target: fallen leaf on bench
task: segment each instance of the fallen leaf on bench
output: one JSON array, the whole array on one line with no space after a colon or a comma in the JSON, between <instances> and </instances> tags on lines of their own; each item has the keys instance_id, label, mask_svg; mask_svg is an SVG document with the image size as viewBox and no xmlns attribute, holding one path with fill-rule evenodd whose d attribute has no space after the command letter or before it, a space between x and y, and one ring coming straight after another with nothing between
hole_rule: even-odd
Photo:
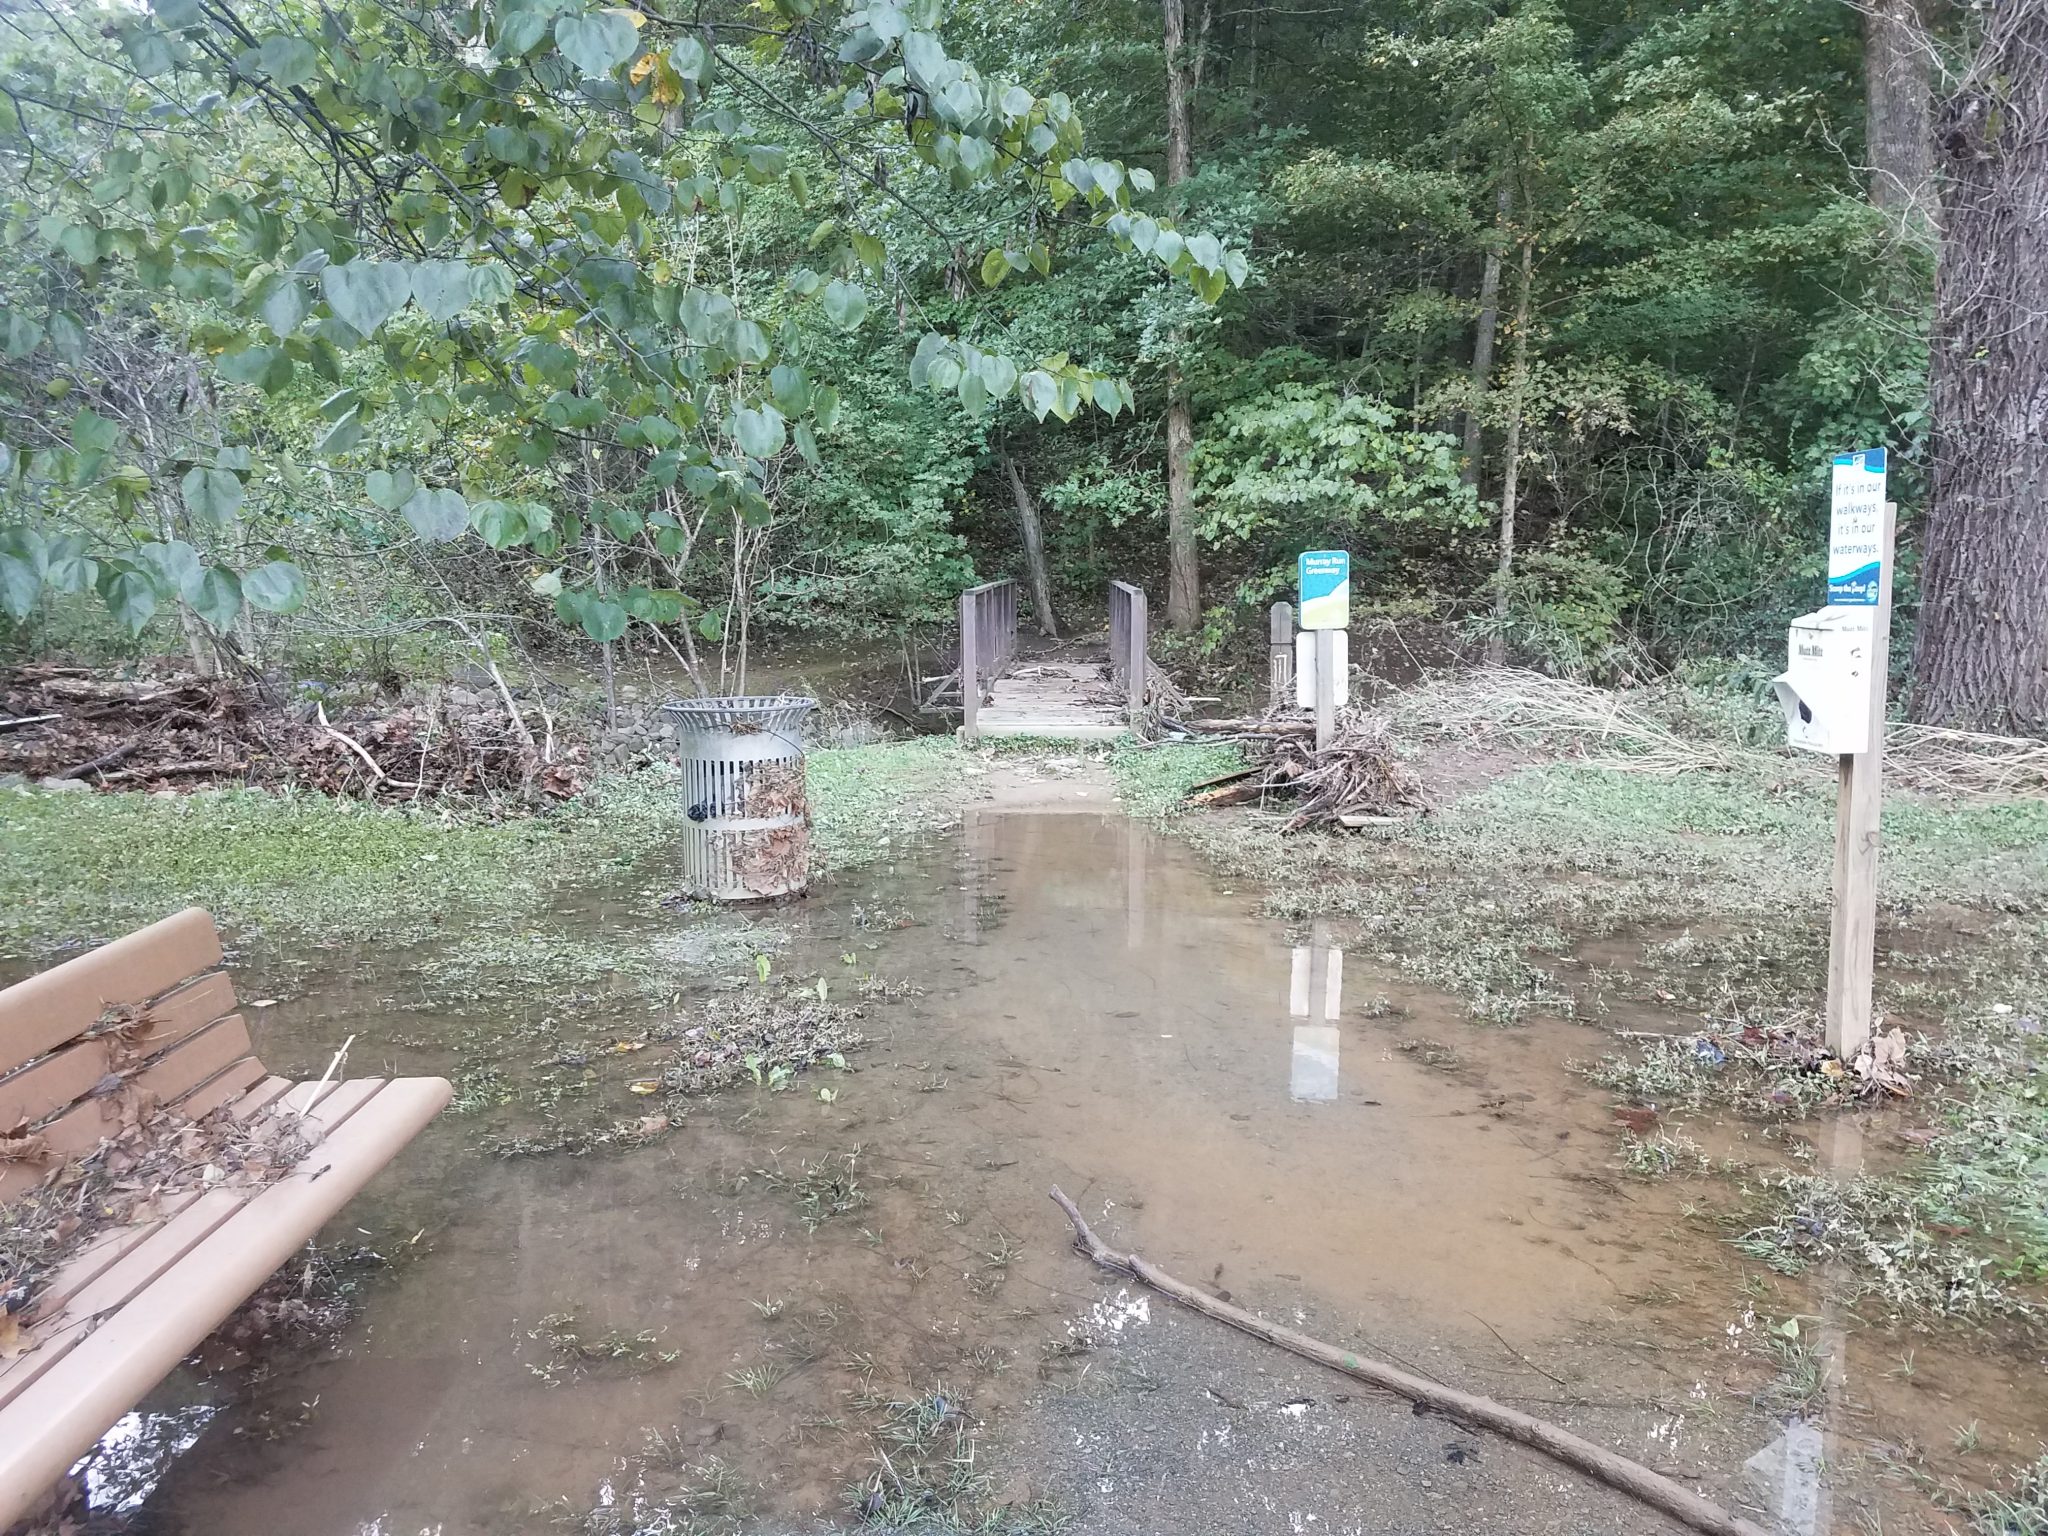
<instances>
[{"instance_id":1,"label":"fallen leaf on bench","mask_svg":"<svg viewBox=\"0 0 2048 1536\"><path fill-rule=\"evenodd\" d=\"M46 1139L38 1134L16 1132L0 1138L0 1161L42 1161L50 1155Z\"/></svg>"},{"instance_id":2,"label":"fallen leaf on bench","mask_svg":"<svg viewBox=\"0 0 2048 1536\"><path fill-rule=\"evenodd\" d=\"M33 1342L29 1331L22 1326L16 1316L10 1312L0 1312L0 1359L14 1359L27 1352Z\"/></svg>"}]
</instances>

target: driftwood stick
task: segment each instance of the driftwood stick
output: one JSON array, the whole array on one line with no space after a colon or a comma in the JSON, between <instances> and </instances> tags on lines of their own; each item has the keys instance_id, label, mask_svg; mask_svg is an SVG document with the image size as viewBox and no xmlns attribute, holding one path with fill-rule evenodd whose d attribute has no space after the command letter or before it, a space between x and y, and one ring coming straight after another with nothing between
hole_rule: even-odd
<instances>
[{"instance_id":1,"label":"driftwood stick","mask_svg":"<svg viewBox=\"0 0 2048 1536\"><path fill-rule=\"evenodd\" d=\"M1645 1466L1596 1445L1560 1427L1487 1399L1435 1383L1375 1360L1366 1359L1269 1322L1169 1276L1133 1253L1119 1254L1096 1238L1072 1201L1056 1187L1050 1193L1074 1227L1076 1249L1103 1268L1130 1276L1184 1305L1299 1356L1391 1392L1463 1422L1487 1428L1521 1444L1543 1452L1678 1519L1709 1536L1769 1536L1762 1527L1741 1518Z\"/></svg>"}]
</instances>

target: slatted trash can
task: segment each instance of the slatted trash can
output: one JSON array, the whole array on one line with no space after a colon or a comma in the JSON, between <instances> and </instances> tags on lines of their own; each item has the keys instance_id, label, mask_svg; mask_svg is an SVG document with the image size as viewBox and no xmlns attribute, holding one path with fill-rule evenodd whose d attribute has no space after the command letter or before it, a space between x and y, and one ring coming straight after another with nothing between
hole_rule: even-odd
<instances>
[{"instance_id":1,"label":"slatted trash can","mask_svg":"<svg viewBox=\"0 0 2048 1536\"><path fill-rule=\"evenodd\" d=\"M743 696L671 701L662 712L678 731L686 821L682 841L683 889L689 897L731 902L777 897L801 892L806 887L810 822L801 724L817 701L798 696Z\"/></svg>"}]
</instances>

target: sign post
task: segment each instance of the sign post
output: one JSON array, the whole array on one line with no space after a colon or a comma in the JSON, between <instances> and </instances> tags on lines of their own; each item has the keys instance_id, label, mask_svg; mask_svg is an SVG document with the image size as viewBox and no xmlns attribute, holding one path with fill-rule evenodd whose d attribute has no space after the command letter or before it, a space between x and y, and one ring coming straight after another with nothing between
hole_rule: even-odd
<instances>
[{"instance_id":1,"label":"sign post","mask_svg":"<svg viewBox=\"0 0 2048 1536\"><path fill-rule=\"evenodd\" d=\"M1851 610L1862 622L1869 729L1863 749L1838 755L1838 799L1826 1018L1826 1046L1840 1061L1852 1062L1871 1036L1874 957L1884 739L1896 507L1886 499L1886 452L1883 448L1836 456L1833 471L1827 602L1831 609Z\"/></svg>"},{"instance_id":2,"label":"sign post","mask_svg":"<svg viewBox=\"0 0 2048 1536\"><path fill-rule=\"evenodd\" d=\"M1348 627L1349 585L1349 554L1344 551L1311 551L1299 555L1299 621L1302 629L1313 634L1314 688L1314 714L1317 751L1325 750L1334 738L1340 649L1337 636Z\"/></svg>"}]
</instances>

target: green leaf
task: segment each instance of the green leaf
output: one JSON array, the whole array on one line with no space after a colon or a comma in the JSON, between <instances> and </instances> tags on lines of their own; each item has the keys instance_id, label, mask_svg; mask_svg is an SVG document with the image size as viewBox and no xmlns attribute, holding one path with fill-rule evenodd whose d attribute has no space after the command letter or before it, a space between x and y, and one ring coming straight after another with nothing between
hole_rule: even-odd
<instances>
[{"instance_id":1,"label":"green leaf","mask_svg":"<svg viewBox=\"0 0 2048 1536\"><path fill-rule=\"evenodd\" d=\"M304 85L313 78L317 69L318 59L314 47L303 38L278 34L265 38L258 50L258 65L274 84L287 88Z\"/></svg>"},{"instance_id":2,"label":"green leaf","mask_svg":"<svg viewBox=\"0 0 2048 1536\"><path fill-rule=\"evenodd\" d=\"M1011 268L1001 248L991 248L985 255L980 266L980 276L985 286L992 288L1000 285L1010 274Z\"/></svg>"},{"instance_id":3,"label":"green leaf","mask_svg":"<svg viewBox=\"0 0 2048 1536\"><path fill-rule=\"evenodd\" d=\"M1034 369L1023 374L1020 381L1021 400L1036 420L1042 421L1054 407L1058 396L1058 384L1052 375L1042 370Z\"/></svg>"},{"instance_id":4,"label":"green leaf","mask_svg":"<svg viewBox=\"0 0 2048 1536\"><path fill-rule=\"evenodd\" d=\"M851 233L850 240L857 258L867 270L879 276L885 271L887 257L886 248L880 239L864 232L856 231Z\"/></svg>"},{"instance_id":5,"label":"green leaf","mask_svg":"<svg viewBox=\"0 0 2048 1536\"><path fill-rule=\"evenodd\" d=\"M868 315L868 295L857 286L836 275L825 287L825 318L842 330L854 330Z\"/></svg>"},{"instance_id":6,"label":"green leaf","mask_svg":"<svg viewBox=\"0 0 2048 1536\"><path fill-rule=\"evenodd\" d=\"M197 613L217 630L229 630L240 618L243 606L243 596L239 580L232 571L220 566L206 568L196 588L186 594L189 604Z\"/></svg>"},{"instance_id":7,"label":"green leaf","mask_svg":"<svg viewBox=\"0 0 2048 1536\"><path fill-rule=\"evenodd\" d=\"M594 598L583 603L580 616L582 628L595 642L608 643L620 639L627 631L629 619L626 609L620 603L605 599Z\"/></svg>"},{"instance_id":8,"label":"green leaf","mask_svg":"<svg viewBox=\"0 0 2048 1536\"><path fill-rule=\"evenodd\" d=\"M1007 357L990 354L982 358L979 367L979 373L983 384L992 398L999 400L1007 398L1016 386L1018 378L1018 370L1015 363Z\"/></svg>"},{"instance_id":9,"label":"green leaf","mask_svg":"<svg viewBox=\"0 0 2048 1536\"><path fill-rule=\"evenodd\" d=\"M306 581L297 564L287 560L273 560L248 572L242 579L243 594L252 605L269 612L288 613L297 611L303 604L306 594Z\"/></svg>"},{"instance_id":10,"label":"green leaf","mask_svg":"<svg viewBox=\"0 0 2048 1536\"><path fill-rule=\"evenodd\" d=\"M472 272L467 262L442 260L416 262L411 273L411 291L414 301L435 321L445 323L469 308L473 298Z\"/></svg>"},{"instance_id":11,"label":"green leaf","mask_svg":"<svg viewBox=\"0 0 2048 1536\"><path fill-rule=\"evenodd\" d=\"M138 557L157 573L168 590L181 593L197 585L203 573L202 563L196 549L184 540L146 544L137 551Z\"/></svg>"},{"instance_id":12,"label":"green leaf","mask_svg":"<svg viewBox=\"0 0 2048 1536\"><path fill-rule=\"evenodd\" d=\"M274 276L265 284L258 307L259 316L276 336L283 338L295 333L311 309L312 297L303 283L286 273Z\"/></svg>"},{"instance_id":13,"label":"green leaf","mask_svg":"<svg viewBox=\"0 0 2048 1536\"><path fill-rule=\"evenodd\" d=\"M269 368L283 356L279 347L257 346L224 356L218 362L218 370L223 378L235 383L246 384L260 384Z\"/></svg>"},{"instance_id":14,"label":"green leaf","mask_svg":"<svg viewBox=\"0 0 2048 1536\"><path fill-rule=\"evenodd\" d=\"M493 549L504 550L523 542L527 535L526 521L518 504L492 499L473 504L469 520L481 538Z\"/></svg>"},{"instance_id":15,"label":"green leaf","mask_svg":"<svg viewBox=\"0 0 2048 1536\"><path fill-rule=\"evenodd\" d=\"M361 440L364 431L360 405L345 412L322 436L315 444L315 452L323 457L338 457L351 451Z\"/></svg>"},{"instance_id":16,"label":"green leaf","mask_svg":"<svg viewBox=\"0 0 2048 1536\"><path fill-rule=\"evenodd\" d=\"M82 535L63 535L48 542L44 581L53 590L64 593L79 593L94 585L98 572L97 564L85 555L86 541Z\"/></svg>"},{"instance_id":17,"label":"green leaf","mask_svg":"<svg viewBox=\"0 0 2048 1536\"><path fill-rule=\"evenodd\" d=\"M417 481L409 468L391 472L379 469L369 472L365 478L365 492L373 503L387 511L395 511L411 498L417 488Z\"/></svg>"},{"instance_id":18,"label":"green leaf","mask_svg":"<svg viewBox=\"0 0 2048 1536\"><path fill-rule=\"evenodd\" d=\"M840 406L840 394L836 387L821 384L812 391L812 412L818 428L828 430L837 422Z\"/></svg>"},{"instance_id":19,"label":"green leaf","mask_svg":"<svg viewBox=\"0 0 2048 1536\"><path fill-rule=\"evenodd\" d=\"M185 473L180 482L182 498L189 513L201 522L217 526L225 524L236 516L242 504L244 492L241 480L231 471L195 465Z\"/></svg>"},{"instance_id":20,"label":"green leaf","mask_svg":"<svg viewBox=\"0 0 2048 1536\"><path fill-rule=\"evenodd\" d=\"M0 320L0 347L8 356L18 359L30 356L42 341L44 332L41 324L18 311L8 310Z\"/></svg>"},{"instance_id":21,"label":"green leaf","mask_svg":"<svg viewBox=\"0 0 2048 1536\"><path fill-rule=\"evenodd\" d=\"M515 278L509 267L498 261L488 261L471 268L471 285L473 302L483 306L491 306L507 302L512 298L516 290Z\"/></svg>"},{"instance_id":22,"label":"green leaf","mask_svg":"<svg viewBox=\"0 0 2048 1536\"><path fill-rule=\"evenodd\" d=\"M588 77L608 77L638 51L639 33L627 13L617 10L605 10L578 16L562 16L555 22L555 38L562 55Z\"/></svg>"},{"instance_id":23,"label":"green leaf","mask_svg":"<svg viewBox=\"0 0 2048 1536\"><path fill-rule=\"evenodd\" d=\"M419 536L429 542L448 542L460 537L469 525L468 504L460 492L450 489L433 489L421 487L403 504L403 515Z\"/></svg>"},{"instance_id":24,"label":"green leaf","mask_svg":"<svg viewBox=\"0 0 2048 1536\"><path fill-rule=\"evenodd\" d=\"M120 429L116 422L100 416L88 408L81 407L75 414L71 426L71 441L81 453L109 453L118 443Z\"/></svg>"},{"instance_id":25,"label":"green leaf","mask_svg":"<svg viewBox=\"0 0 2048 1536\"><path fill-rule=\"evenodd\" d=\"M140 571L127 570L112 573L102 585L102 596L109 610L131 635L139 635L157 610L158 594L149 577Z\"/></svg>"},{"instance_id":26,"label":"green leaf","mask_svg":"<svg viewBox=\"0 0 2048 1536\"><path fill-rule=\"evenodd\" d=\"M368 338L406 303L412 292L409 263L358 259L339 265L329 265L321 274L323 291L335 314L358 333Z\"/></svg>"},{"instance_id":27,"label":"green leaf","mask_svg":"<svg viewBox=\"0 0 2048 1536\"><path fill-rule=\"evenodd\" d=\"M755 458L769 458L782 451L786 438L786 423L782 413L773 406L765 404L757 409L741 408L732 414L731 431L744 452Z\"/></svg>"},{"instance_id":28,"label":"green leaf","mask_svg":"<svg viewBox=\"0 0 2048 1536\"><path fill-rule=\"evenodd\" d=\"M698 38L686 36L678 40L670 50L669 60L678 75L685 80L701 83L709 73L711 56L703 43Z\"/></svg>"},{"instance_id":29,"label":"green leaf","mask_svg":"<svg viewBox=\"0 0 2048 1536\"><path fill-rule=\"evenodd\" d=\"M34 609L41 587L42 579L36 568L26 560L10 553L0 553L0 610L16 621L24 620Z\"/></svg>"},{"instance_id":30,"label":"green leaf","mask_svg":"<svg viewBox=\"0 0 2048 1536\"><path fill-rule=\"evenodd\" d=\"M497 33L493 52L499 59L517 59L528 53L541 42L548 32L550 17L548 11L536 7L501 11L497 15Z\"/></svg>"}]
</instances>

